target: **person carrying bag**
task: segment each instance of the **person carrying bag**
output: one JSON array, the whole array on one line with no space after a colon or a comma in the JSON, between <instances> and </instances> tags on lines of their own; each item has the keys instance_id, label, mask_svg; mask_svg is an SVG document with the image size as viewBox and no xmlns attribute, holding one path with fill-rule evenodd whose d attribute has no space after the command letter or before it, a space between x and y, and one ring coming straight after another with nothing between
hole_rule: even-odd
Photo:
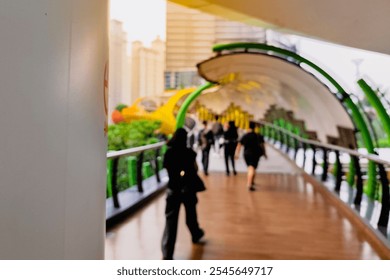
<instances>
[{"instance_id":1,"label":"person carrying bag","mask_svg":"<svg viewBox=\"0 0 390 280\"><path fill-rule=\"evenodd\" d=\"M167 170L169 178L165 214L166 221L162 241L162 247L163 259L169 260L173 259L174 249L176 240L179 212L181 204L184 204L186 215L186 224L191 234L193 243L198 243L204 235L204 231L199 226L197 217L196 206L198 201L196 193L206 189L204 183L197 173L196 154L193 150L187 147L187 133L184 128L179 128L168 143L168 149L164 157L164 166Z\"/></svg>"}]
</instances>

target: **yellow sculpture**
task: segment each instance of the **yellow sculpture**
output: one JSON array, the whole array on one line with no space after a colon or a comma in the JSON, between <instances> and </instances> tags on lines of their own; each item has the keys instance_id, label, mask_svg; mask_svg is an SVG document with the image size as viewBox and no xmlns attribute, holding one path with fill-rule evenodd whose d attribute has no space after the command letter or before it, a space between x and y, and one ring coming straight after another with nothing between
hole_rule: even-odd
<instances>
[{"instance_id":1,"label":"yellow sculpture","mask_svg":"<svg viewBox=\"0 0 390 280\"><path fill-rule=\"evenodd\" d=\"M173 94L168 101L153 112L147 112L140 104L145 98L139 98L130 106L122 109L121 114L125 122L130 122L133 120L138 120L142 119L155 120L161 121L161 132L167 135L172 134L175 130L176 124L175 109L178 105L178 103L183 97L188 95L193 92L196 88L189 88L185 89L182 89Z\"/></svg>"}]
</instances>

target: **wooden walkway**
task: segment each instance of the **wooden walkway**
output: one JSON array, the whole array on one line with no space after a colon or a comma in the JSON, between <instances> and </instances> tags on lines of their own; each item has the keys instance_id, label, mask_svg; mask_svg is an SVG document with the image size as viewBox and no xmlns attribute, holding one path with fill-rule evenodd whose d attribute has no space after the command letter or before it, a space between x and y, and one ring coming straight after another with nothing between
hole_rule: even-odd
<instances>
[{"instance_id":1,"label":"wooden walkway","mask_svg":"<svg viewBox=\"0 0 390 280\"><path fill-rule=\"evenodd\" d=\"M199 194L198 212L200 225L206 232L204 244L193 245L184 220L184 207L180 214L179 229L174 258L179 259L374 259L387 258L387 255L375 250L369 238L343 215L318 188L312 180L308 181L294 166L275 151L269 150L269 161L261 163L258 169L256 192L248 192L245 186L246 173L241 172L236 176L227 177L223 172L213 171L204 180L209 190ZM164 223L165 195L161 195L145 207L120 225L107 232L106 245L106 259L161 259L160 244ZM215 164L222 159L216 157L210 162ZM244 166L241 162L239 168L243 171Z\"/></svg>"}]
</instances>

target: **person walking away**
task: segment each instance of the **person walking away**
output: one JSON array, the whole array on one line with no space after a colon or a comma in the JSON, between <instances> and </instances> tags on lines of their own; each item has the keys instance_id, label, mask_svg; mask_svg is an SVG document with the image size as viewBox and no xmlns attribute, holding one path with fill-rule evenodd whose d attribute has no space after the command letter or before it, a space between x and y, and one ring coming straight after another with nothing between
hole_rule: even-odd
<instances>
[{"instance_id":1,"label":"person walking away","mask_svg":"<svg viewBox=\"0 0 390 280\"><path fill-rule=\"evenodd\" d=\"M217 114L215 117L215 121L213 122L211 130L212 130L213 135L215 144L214 147L216 153L219 154L220 149L219 144L219 142L222 137L224 133L223 127L221 123L219 121L219 117Z\"/></svg>"},{"instance_id":2,"label":"person walking away","mask_svg":"<svg viewBox=\"0 0 390 280\"><path fill-rule=\"evenodd\" d=\"M187 146L192 149L194 149L195 141L195 134L193 130L191 130L188 134L188 141L187 139L188 144Z\"/></svg>"},{"instance_id":3,"label":"person walking away","mask_svg":"<svg viewBox=\"0 0 390 280\"><path fill-rule=\"evenodd\" d=\"M181 204L184 204L186 215L186 224L191 234L193 243L198 243L204 235L204 231L199 226L197 216L196 205L198 201L196 193L205 190L204 185L202 181L197 174L196 153L191 149L187 147L187 133L184 128L179 128L174 134L172 138L168 143L168 148L165 154L163 164L167 170L169 178L166 202L165 217L166 221L162 241L162 249L163 259L169 260L173 259L175 245L177 234L179 212Z\"/></svg>"},{"instance_id":4,"label":"person walking away","mask_svg":"<svg viewBox=\"0 0 390 280\"><path fill-rule=\"evenodd\" d=\"M237 173L235 167L235 152L237 145L238 134L236 126L234 121L229 121L227 124L227 128L224 132L223 137L224 135L224 154L226 170L226 175L228 176L230 175L229 164L229 159L230 159L233 171L233 174L236 175Z\"/></svg>"},{"instance_id":5,"label":"person walking away","mask_svg":"<svg viewBox=\"0 0 390 280\"><path fill-rule=\"evenodd\" d=\"M214 145L214 137L212 131L208 128L208 124L207 121L203 121L203 129L200 130L198 139L199 143L199 147L201 148L202 154L202 162L204 173L206 176L208 175L209 157L211 146Z\"/></svg>"},{"instance_id":6,"label":"person walking away","mask_svg":"<svg viewBox=\"0 0 390 280\"><path fill-rule=\"evenodd\" d=\"M267 157L264 143L264 139L262 135L255 132L256 124L250 121L248 133L244 134L237 146L235 154L236 159L239 157L241 146L244 146L244 159L246 163L247 167L247 186L250 191L255 191L254 182L256 173L256 169L258 165L261 156Z\"/></svg>"}]
</instances>

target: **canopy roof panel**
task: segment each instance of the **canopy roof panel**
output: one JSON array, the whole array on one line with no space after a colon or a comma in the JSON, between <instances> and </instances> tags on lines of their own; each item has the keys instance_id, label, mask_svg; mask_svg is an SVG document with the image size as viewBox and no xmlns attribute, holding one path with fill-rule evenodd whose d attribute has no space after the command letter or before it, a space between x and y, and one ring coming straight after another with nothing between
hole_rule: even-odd
<instances>
[{"instance_id":1,"label":"canopy roof panel","mask_svg":"<svg viewBox=\"0 0 390 280\"><path fill-rule=\"evenodd\" d=\"M260 53L252 53L240 52L217 56L198 64L199 73L205 80L221 84L217 90L218 94L205 94L200 97L199 101L219 113L226 109L232 102L253 115L258 119L262 119L272 105L293 112L295 117L305 122L307 130L315 131L319 140L323 142L328 142L328 136L338 138L339 134L338 128L354 130L354 125L347 111L336 97L318 79L295 64L279 58Z\"/></svg>"},{"instance_id":2,"label":"canopy roof panel","mask_svg":"<svg viewBox=\"0 0 390 280\"><path fill-rule=\"evenodd\" d=\"M229 19L243 22L248 24L261 26L276 29L283 29L291 33L302 34L313 37L344 45L368 50L390 54L390 41L387 37L388 29L390 25L390 18L388 14L390 10L390 1L384 0L374 0L370 1L362 0L346 1L332 0L322 1L300 0L243 0L239 1L235 0L170 0L170 1Z\"/></svg>"}]
</instances>

